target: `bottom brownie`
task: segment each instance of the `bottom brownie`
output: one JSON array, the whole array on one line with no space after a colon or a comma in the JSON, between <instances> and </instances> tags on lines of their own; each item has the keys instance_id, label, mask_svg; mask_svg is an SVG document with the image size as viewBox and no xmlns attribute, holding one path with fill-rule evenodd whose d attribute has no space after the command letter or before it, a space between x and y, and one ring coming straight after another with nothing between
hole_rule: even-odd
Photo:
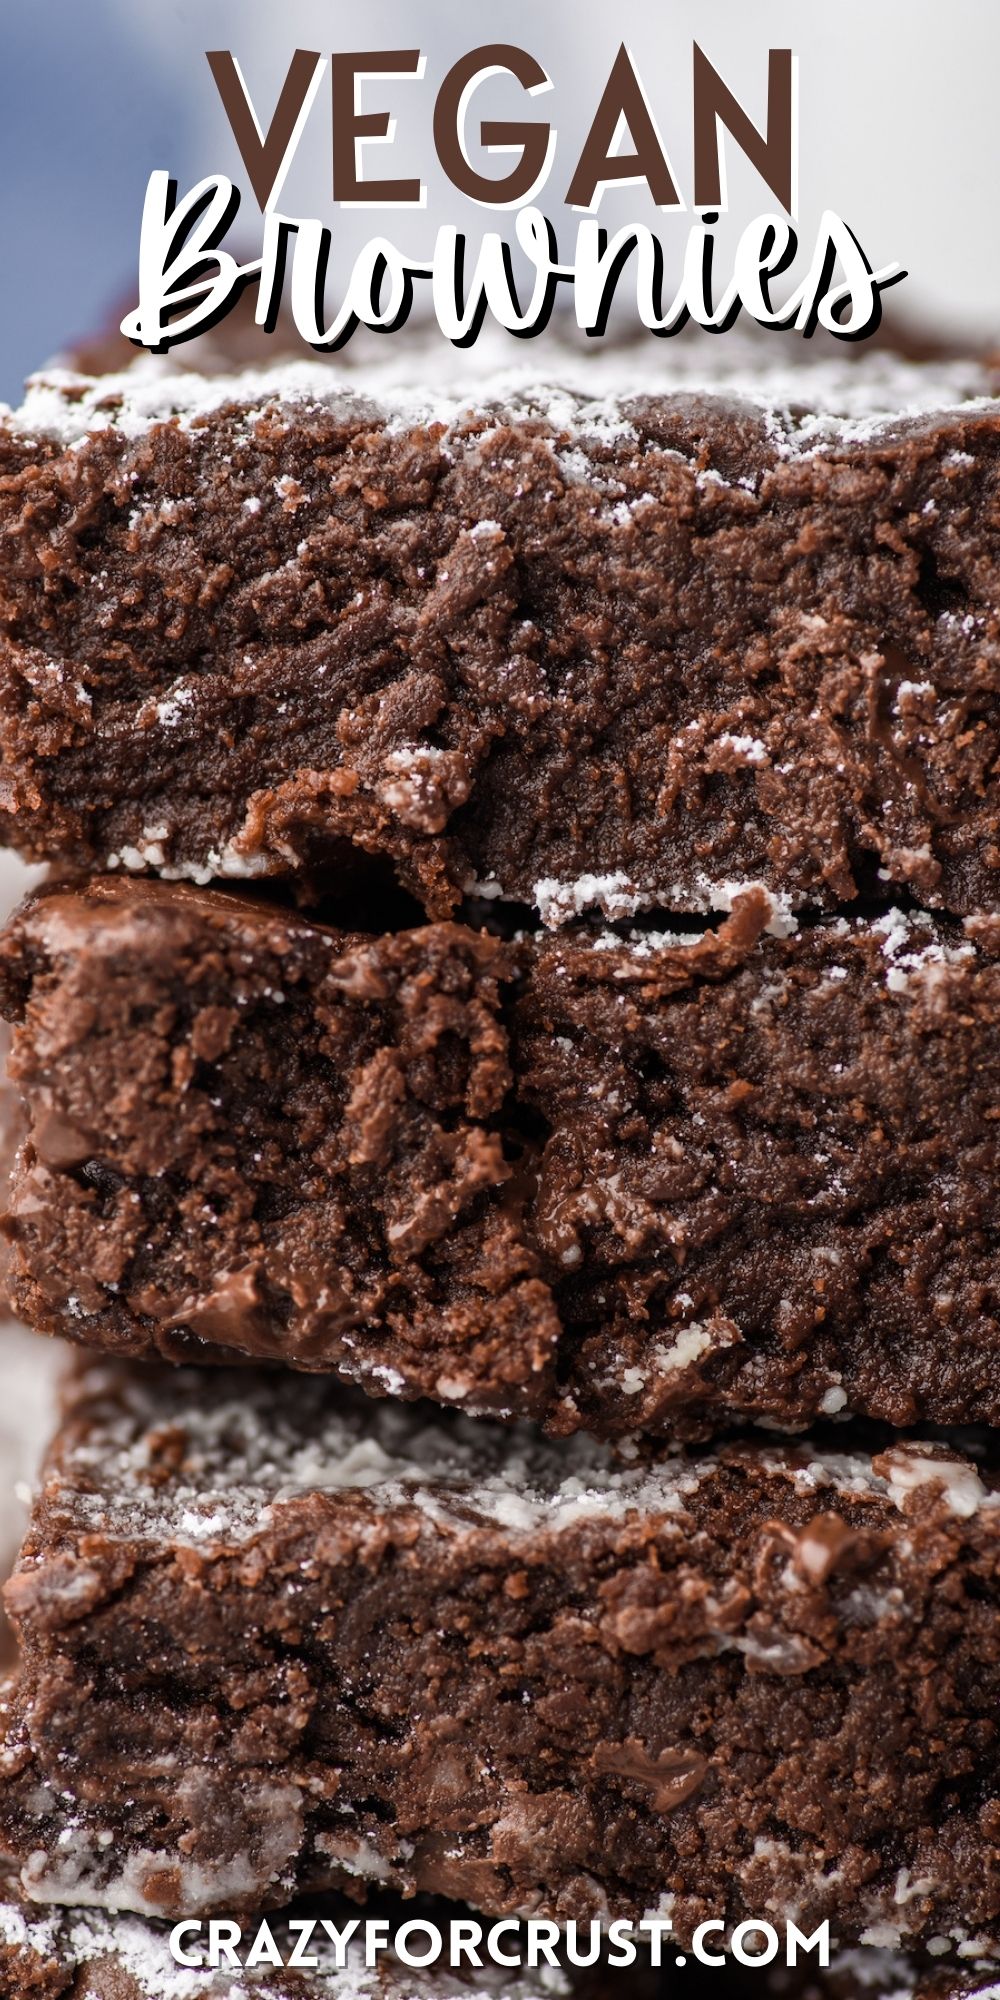
<instances>
[{"instance_id":1,"label":"bottom brownie","mask_svg":"<svg viewBox=\"0 0 1000 2000\"><path fill-rule=\"evenodd\" d=\"M330 1902L269 1919L269 1932L284 1966L244 1966L243 1959L252 1953L257 1925L244 1925L235 1965L183 1967L171 1953L168 1927L136 1916L109 1916L90 1910L39 1913L15 1899L0 1899L0 1992L5 2000L669 2000L800 2000L995 2000L1000 1988L989 1966L942 1967L926 1957L875 1950L836 1953L827 1969L814 1969L811 1958L794 1968L707 1967L689 1959L682 1973L668 1953L658 1972L645 1962L640 1942L638 1964L624 1968L603 1963L582 1972L544 1963L535 1970L485 1963L481 1968L405 1967L395 1955L381 1954L373 1968L366 1967L362 1924L342 1953L320 1927L325 1916L341 1931L354 1912ZM385 1912L391 1937L414 1915L411 1907L389 1906ZM444 1936L449 1920L461 1915L456 1906L432 1907L428 1915ZM497 1947L508 1959L526 1955L525 1940L505 1935ZM296 1948L319 1961L307 1970L286 1968ZM414 1935L408 1947L412 1956L426 1950L426 1935ZM303 1944L301 1930L289 1926L313 1918L316 1927ZM183 1944L189 1958L197 1954L189 1937Z\"/></svg>"},{"instance_id":2,"label":"bottom brownie","mask_svg":"<svg viewBox=\"0 0 1000 2000\"><path fill-rule=\"evenodd\" d=\"M244 1967L241 1959L251 1953L257 1926L246 1926L236 1964L183 1966L171 1952L169 1928L134 1916L108 1916L89 1910L38 1912L15 1900L0 1901L0 1994L3 2000L613 2000L612 1973L573 1980L548 1964L535 1971L486 1966L452 1971L442 1964L421 1969L405 1965L396 1956L380 1955L374 1967L366 1967L363 1937L356 1934L341 1953L321 1928L325 1916L340 1930L358 1912L329 1904L269 1919L270 1932L283 1965ZM302 1970L287 1969L287 1961L304 1941L290 1923L314 1917L317 1926L304 1947L319 1964ZM648 1974L640 1983L641 2000L654 2000L655 1988ZM396 1910L391 1917L391 1934L414 1913ZM412 1937L411 1956L426 1950L425 1936ZM190 1936L182 1944L188 1958L197 1956ZM511 1939L501 1947L511 1956Z\"/></svg>"},{"instance_id":3,"label":"bottom brownie","mask_svg":"<svg viewBox=\"0 0 1000 2000\"><path fill-rule=\"evenodd\" d=\"M829 1918L840 1941L990 1948L1000 1935L1000 1481L991 1465L926 1442L868 1451L763 1442L629 1460L580 1438L555 1447L524 1431L366 1399L309 1378L91 1363L74 1380L18 1568L6 1591L23 1658L1 1758L0 1841L19 1856L21 1888L35 1901L96 1904L176 1917L263 1907L354 1884L451 1895L493 1915L670 1917L681 1940L702 1920L792 1916L810 1929Z\"/></svg>"},{"instance_id":4,"label":"bottom brownie","mask_svg":"<svg viewBox=\"0 0 1000 2000\"><path fill-rule=\"evenodd\" d=\"M756 1994L767 2000L996 2000L1000 1992L997 1967L983 1961L978 1964L967 1962L956 1968L921 1954L908 1955L890 1951L860 1950L837 1953L826 1970L780 1968L769 1971L762 1980L753 1974L745 1975L747 1984L730 1989L741 2000L753 2000ZM719 1983L713 1988L718 2000L725 2000L729 1974L716 1974Z\"/></svg>"}]
</instances>

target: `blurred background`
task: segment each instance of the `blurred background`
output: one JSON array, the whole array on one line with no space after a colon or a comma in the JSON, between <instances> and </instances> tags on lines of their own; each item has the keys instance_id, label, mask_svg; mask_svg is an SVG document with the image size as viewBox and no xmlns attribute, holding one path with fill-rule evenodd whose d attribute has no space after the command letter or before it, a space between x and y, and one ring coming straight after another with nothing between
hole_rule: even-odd
<instances>
[{"instance_id":1,"label":"blurred background","mask_svg":"<svg viewBox=\"0 0 1000 2000\"><path fill-rule=\"evenodd\" d=\"M526 113L551 119L560 132L553 176L542 199L566 254L575 225L560 203L619 43L627 41L651 99L682 194L691 197L691 42L695 36L757 123L763 120L768 46L791 46L800 56L800 231L808 250L823 208L837 209L857 232L874 265L900 260L911 276L886 298L887 311L958 339L995 340L1000 316L998 185L1000 181L1000 6L980 0L841 0L832 8L802 0L703 0L495 0L487 14L450 0L366 0L362 9L319 0L34 0L5 8L0 48L0 246L7 275L0 331L0 397L17 398L24 373L133 304L140 216L149 171L167 167L184 187L212 170L246 182L204 54L210 47L231 47L266 123L295 45L328 54L335 48L420 46L428 56L425 82L367 86L365 105L392 110L399 119L392 171L423 175L429 190L426 213L338 214L336 248L346 261L361 240L380 230L419 256L443 220L478 232L503 220L463 203L433 168L431 118L435 89L450 64L479 38L516 41L537 56L555 83ZM286 212L331 216L329 102L326 86L318 97L281 201ZM774 203L761 180L729 145L730 231ZM481 90L471 119L520 116L524 102L512 80L498 79ZM611 228L631 217L658 221L634 189L607 196L600 217ZM257 248L259 217L250 197L241 216L247 255ZM659 217L668 244L682 245L691 216ZM370 153L367 172L387 171L386 154Z\"/></svg>"}]
</instances>

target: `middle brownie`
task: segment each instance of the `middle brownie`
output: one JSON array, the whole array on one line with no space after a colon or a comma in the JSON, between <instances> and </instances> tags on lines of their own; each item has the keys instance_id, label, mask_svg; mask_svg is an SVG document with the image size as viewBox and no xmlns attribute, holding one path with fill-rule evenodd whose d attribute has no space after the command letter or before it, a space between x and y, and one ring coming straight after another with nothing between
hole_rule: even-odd
<instances>
[{"instance_id":1,"label":"middle brownie","mask_svg":"<svg viewBox=\"0 0 1000 2000\"><path fill-rule=\"evenodd\" d=\"M6 1217L15 1308L35 1326L118 1352L207 1362L249 1355L355 1379L375 1394L425 1395L478 1412L539 1417L551 1431L658 1432L694 1437L746 1417L794 1426L849 1410L891 1421L1000 1422L997 1179L1000 1168L1000 971L993 928L893 913L874 921L831 919L784 938L765 933L769 904L751 891L722 928L698 939L572 931L505 942L448 922L372 938L336 931L249 899L179 885L111 880L43 892L25 904L0 947L0 1004L16 1024L11 1066L27 1115Z\"/></svg>"}]
</instances>

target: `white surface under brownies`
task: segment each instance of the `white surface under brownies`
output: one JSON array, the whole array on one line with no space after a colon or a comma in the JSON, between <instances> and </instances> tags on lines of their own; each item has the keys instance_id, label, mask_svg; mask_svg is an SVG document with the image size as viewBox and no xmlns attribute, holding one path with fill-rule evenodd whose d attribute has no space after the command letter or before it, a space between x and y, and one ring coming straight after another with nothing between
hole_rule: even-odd
<instances>
[{"instance_id":1,"label":"white surface under brownies","mask_svg":"<svg viewBox=\"0 0 1000 2000\"><path fill-rule=\"evenodd\" d=\"M0 1583L9 1575L26 1522L29 1492L36 1479L42 1455L55 1424L56 1379L64 1363L65 1351L61 1344L30 1333L12 1321L0 1320Z\"/></svg>"}]
</instances>

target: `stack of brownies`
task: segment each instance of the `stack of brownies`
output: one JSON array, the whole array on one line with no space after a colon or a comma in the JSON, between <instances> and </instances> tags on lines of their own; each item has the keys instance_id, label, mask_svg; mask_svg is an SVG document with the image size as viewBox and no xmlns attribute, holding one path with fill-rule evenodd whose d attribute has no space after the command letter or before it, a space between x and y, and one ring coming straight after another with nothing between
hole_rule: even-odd
<instances>
[{"instance_id":1,"label":"stack of brownies","mask_svg":"<svg viewBox=\"0 0 1000 2000\"><path fill-rule=\"evenodd\" d=\"M491 1916L670 1918L680 1953L703 1920L793 1922L868 1950L833 1979L948 1996L975 1990L1000 1942L1000 1390L1000 408L986 370L875 358L687 380L659 346L492 379L404 390L386 364L353 374L315 362L210 378L147 360L116 376L46 375L0 424L0 796L9 844L54 868L0 942L0 992L22 1118L6 1211L11 1301L28 1325L82 1344L7 1602L21 1657L5 1698L0 1835L17 1886L0 1924L8 1993L209 1994L163 1974L163 1920L264 1911L342 1891L443 1895ZM267 1992L347 1993L325 1974ZM71 1985L98 1958L104 1984Z\"/></svg>"}]
</instances>

